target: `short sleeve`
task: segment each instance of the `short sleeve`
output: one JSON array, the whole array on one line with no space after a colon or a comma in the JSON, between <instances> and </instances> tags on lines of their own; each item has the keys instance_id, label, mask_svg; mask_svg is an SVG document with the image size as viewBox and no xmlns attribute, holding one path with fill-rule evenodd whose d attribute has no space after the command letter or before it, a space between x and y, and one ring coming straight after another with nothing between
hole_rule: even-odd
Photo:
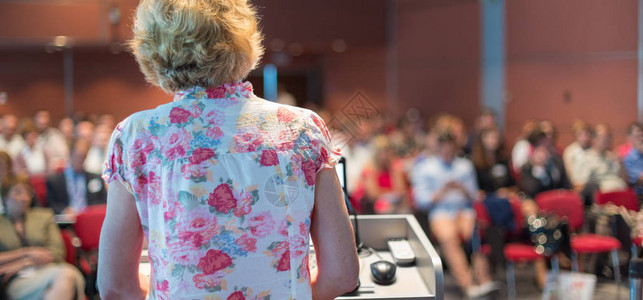
<instances>
[{"instance_id":1,"label":"short sleeve","mask_svg":"<svg viewBox=\"0 0 643 300\"><path fill-rule=\"evenodd\" d=\"M314 124L313 134L313 138L318 146L316 150L318 151L317 166L317 172L318 172L325 168L334 168L340 159L341 157L341 150L333 144L332 139L325 123L316 113L312 113L311 118Z\"/></svg>"},{"instance_id":2,"label":"short sleeve","mask_svg":"<svg viewBox=\"0 0 643 300\"><path fill-rule=\"evenodd\" d=\"M116 180L120 181L131 192L130 184L125 179L125 171L123 161L123 150L124 146L123 127L123 122L118 124L111 137L108 146L107 158L103 166L102 179L108 184Z\"/></svg>"}]
</instances>

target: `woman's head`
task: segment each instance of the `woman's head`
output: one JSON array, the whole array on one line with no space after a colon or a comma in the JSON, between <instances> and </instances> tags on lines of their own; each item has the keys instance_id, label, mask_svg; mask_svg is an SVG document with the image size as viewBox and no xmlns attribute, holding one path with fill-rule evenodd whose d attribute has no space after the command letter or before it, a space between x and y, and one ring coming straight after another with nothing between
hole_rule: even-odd
<instances>
[{"instance_id":1,"label":"woman's head","mask_svg":"<svg viewBox=\"0 0 643 300\"><path fill-rule=\"evenodd\" d=\"M31 202L33 197L32 186L29 180L26 176L7 176L2 181L0 188L0 193L4 202L6 212L9 216L18 217L22 216L31 205Z\"/></svg>"},{"instance_id":2,"label":"woman's head","mask_svg":"<svg viewBox=\"0 0 643 300\"><path fill-rule=\"evenodd\" d=\"M261 43L262 37L259 30L255 11L248 0L142 0L138 7L134 24L133 35L130 45L143 73L149 82L160 87L169 93L195 86L214 87L243 79L256 65L263 53Z\"/></svg>"},{"instance_id":3,"label":"woman's head","mask_svg":"<svg viewBox=\"0 0 643 300\"><path fill-rule=\"evenodd\" d=\"M38 127L36 125L32 120L28 119L27 119L23 121L20 132L21 135L29 147L33 147L35 145L39 135Z\"/></svg>"},{"instance_id":4,"label":"woman's head","mask_svg":"<svg viewBox=\"0 0 643 300\"><path fill-rule=\"evenodd\" d=\"M392 151L391 146L387 137L383 135L379 135L374 138L373 144L373 162L377 169L387 169L390 165L392 157Z\"/></svg>"},{"instance_id":5,"label":"woman's head","mask_svg":"<svg viewBox=\"0 0 643 300\"><path fill-rule=\"evenodd\" d=\"M479 133L472 149L472 159L477 168L487 168L500 161L506 159L504 151L504 147L502 137L500 131L496 128L486 128Z\"/></svg>"}]
</instances>

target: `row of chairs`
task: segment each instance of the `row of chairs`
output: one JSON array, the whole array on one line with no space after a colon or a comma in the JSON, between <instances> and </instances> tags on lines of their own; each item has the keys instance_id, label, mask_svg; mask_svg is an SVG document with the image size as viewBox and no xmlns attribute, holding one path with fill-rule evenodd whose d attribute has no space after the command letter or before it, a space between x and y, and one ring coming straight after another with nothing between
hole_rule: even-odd
<instances>
[{"instance_id":1,"label":"row of chairs","mask_svg":"<svg viewBox=\"0 0 643 300\"><path fill-rule=\"evenodd\" d=\"M584 219L584 206L581 198L576 192L567 190L556 190L540 193L534 199L542 212L556 215L567 220L570 232L578 232L583 225ZM572 237L570 243L572 254L572 271L579 271L578 254L611 253L612 262L616 283L620 283L620 275L618 255L618 251L622 246L619 240L611 236L583 233L578 233ZM537 252L532 244L515 242L506 244L503 250L506 262L506 275L509 298L516 298L514 267L515 263L531 263L545 257ZM622 191L624 192L597 193L595 200L597 205L611 204L624 207L633 211L639 211L638 197L631 191ZM520 200L510 200L516 226L516 230L511 234L516 236L520 235L523 229L524 218L521 211ZM490 224L491 220L485 206L481 203L477 203L474 207L477 213L479 227L484 227ZM636 255L636 249L641 243L641 238L632 239L632 254ZM552 254L552 266L557 269L557 257ZM488 247L481 247L487 250Z\"/></svg>"}]
</instances>

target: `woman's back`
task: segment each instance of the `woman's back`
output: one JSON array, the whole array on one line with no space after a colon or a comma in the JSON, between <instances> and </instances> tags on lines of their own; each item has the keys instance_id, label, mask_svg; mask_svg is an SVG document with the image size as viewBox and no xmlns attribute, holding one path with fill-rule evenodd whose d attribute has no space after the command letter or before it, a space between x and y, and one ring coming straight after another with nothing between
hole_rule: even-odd
<instances>
[{"instance_id":1,"label":"woman's back","mask_svg":"<svg viewBox=\"0 0 643 300\"><path fill-rule=\"evenodd\" d=\"M177 93L174 102L132 115L119 125L112 138L114 145L107 161L106 179L120 179L134 195L143 229L149 242L149 251L154 277L151 282L152 298L166 299L190 299L215 295L226 298L239 294L248 297L280 299L311 297L308 257L309 232L314 201L314 188L317 172L334 159L327 130L317 115L306 110L265 101L254 96L250 83L237 83L209 89L195 88Z\"/></svg>"}]
</instances>

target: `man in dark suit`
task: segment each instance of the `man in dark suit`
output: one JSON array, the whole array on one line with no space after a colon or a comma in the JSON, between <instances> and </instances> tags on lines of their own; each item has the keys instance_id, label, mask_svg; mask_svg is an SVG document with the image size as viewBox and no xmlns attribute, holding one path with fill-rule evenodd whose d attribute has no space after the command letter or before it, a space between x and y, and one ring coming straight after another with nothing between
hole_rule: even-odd
<instances>
[{"instance_id":1,"label":"man in dark suit","mask_svg":"<svg viewBox=\"0 0 643 300\"><path fill-rule=\"evenodd\" d=\"M63 171L51 176L47 178L47 205L52 208L56 214L70 214L74 215L83 211L87 206L106 203L106 187L100 175L86 172L83 168L83 164L87 155L90 146L88 142L83 140L79 140L74 143L70 156L69 164Z\"/></svg>"}]
</instances>

